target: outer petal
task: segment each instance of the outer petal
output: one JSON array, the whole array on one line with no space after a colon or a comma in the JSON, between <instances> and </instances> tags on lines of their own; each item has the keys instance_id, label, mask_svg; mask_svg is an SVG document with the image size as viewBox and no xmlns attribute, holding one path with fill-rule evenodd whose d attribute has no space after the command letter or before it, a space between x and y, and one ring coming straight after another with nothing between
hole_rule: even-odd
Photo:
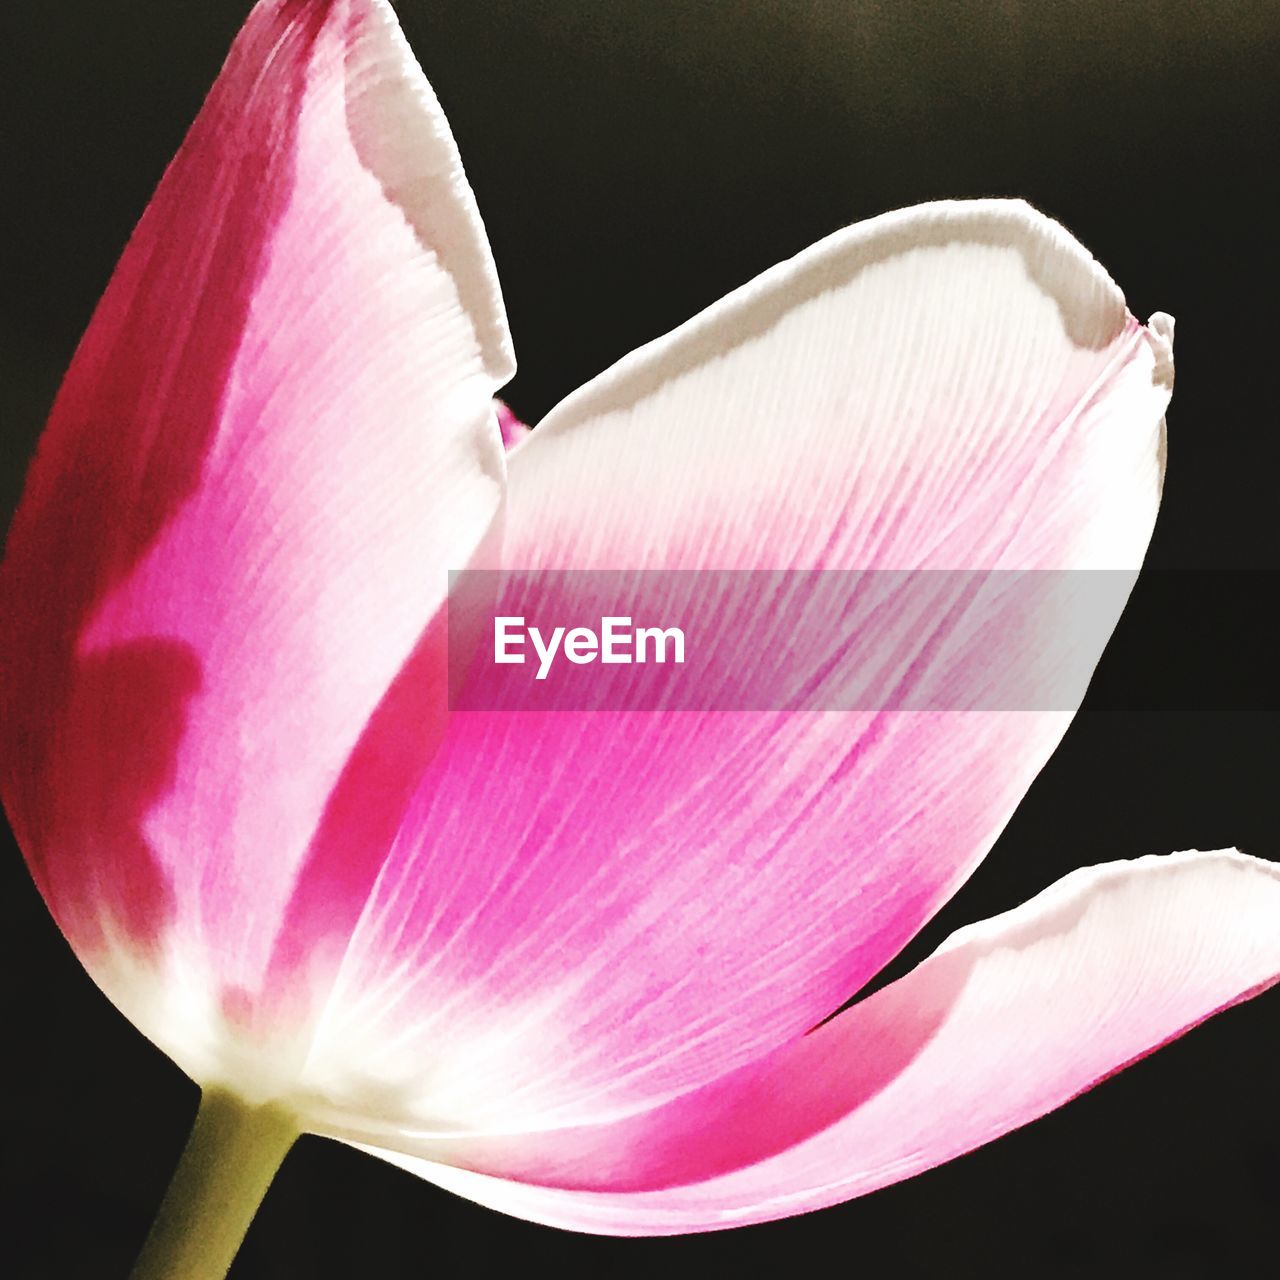
<instances>
[{"instance_id":1,"label":"outer petal","mask_svg":"<svg viewBox=\"0 0 1280 1280\"><path fill-rule=\"evenodd\" d=\"M927 710L844 713L456 713L358 927L308 1068L319 1122L351 1123L373 1091L382 1099L383 1130L531 1127L606 1120L708 1082L803 1032L840 1005L903 944L982 858L1066 726L1067 712ZM927 205L847 229L771 272L575 394L512 453L506 564L518 567L637 568L1088 569L1138 566L1158 502L1160 425L1170 379L1168 342L1133 322L1108 276L1059 227L1017 202ZM942 609L926 620L921 666L940 652L975 681L1037 642L1014 631L955 647L956 618ZM696 574L663 623L721 609ZM1082 641L1090 671L1123 600ZM810 653L815 670L841 653Z\"/></svg>"},{"instance_id":2,"label":"outer petal","mask_svg":"<svg viewBox=\"0 0 1280 1280\"><path fill-rule=\"evenodd\" d=\"M512 368L503 310L484 234L447 127L383 0L266 0L253 11L205 105L130 242L63 384L9 538L0 591L4 603L2 779L5 802L42 892L82 959L134 1021L201 1079L218 1073L217 1017L247 1013L270 963L290 963L283 919L318 952L329 929L344 941L351 919L335 886L361 873L360 840L336 863L316 828L345 820L334 786L382 755L381 792L363 791L362 825L385 851L384 810L399 812L392 740L411 732L416 766L427 727L403 707L410 655L417 688L439 681L439 662L417 642L447 592L447 570L467 561L498 508L504 464L490 397ZM137 979L143 965L161 965L166 980Z\"/></svg>"},{"instance_id":3,"label":"outer petal","mask_svg":"<svg viewBox=\"0 0 1280 1280\"><path fill-rule=\"evenodd\" d=\"M435 1159L469 1165L471 1169L365 1148L467 1197L524 1218L584 1231L636 1235L712 1230L796 1214L852 1198L937 1165L1048 1112L1223 1008L1256 993L1280 977L1280 868L1232 852L1149 858L1077 871L1016 910L962 930L911 973L776 1054L696 1093L618 1124L435 1146Z\"/></svg>"}]
</instances>

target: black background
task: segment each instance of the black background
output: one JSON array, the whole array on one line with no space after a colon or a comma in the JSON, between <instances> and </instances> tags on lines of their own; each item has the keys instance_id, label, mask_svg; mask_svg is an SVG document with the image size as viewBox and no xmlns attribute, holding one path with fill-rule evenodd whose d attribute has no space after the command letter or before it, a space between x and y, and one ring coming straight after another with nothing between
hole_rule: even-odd
<instances>
[{"instance_id":1,"label":"black background","mask_svg":"<svg viewBox=\"0 0 1280 1280\"><path fill-rule=\"evenodd\" d=\"M1064 222L1112 271L1139 317L1160 308L1178 316L1178 383L1170 419L1170 472L1150 564L1172 572L1276 569L1276 208L1272 187L1280 109L1280 4L1162 0L914 4L860 0L547 0L401 0L401 20L451 119L498 258L522 371L506 394L529 421L610 361L835 227L895 206L941 196L1021 194ZM307 1138L291 1154L249 1236L233 1277L409 1277L549 1268L553 1274L783 1274L803 1269L911 1276L1243 1276L1271 1253L1280 1190L1280 1093L1275 1089L1279 995L1231 1012L1044 1121L920 1178L816 1215L730 1233L655 1241L600 1240L541 1229L476 1208L359 1153ZM133 223L196 110L247 7L235 0L59 0L39 7L7 3L0 18L4 273L0 299L0 506L7 516L58 379ZM1103 668L1110 689L1132 679L1169 689L1161 711L1085 710L979 873L896 965L896 973L959 925L1016 904L1077 865L1179 848L1233 845L1279 857L1274 708L1249 711L1248 688L1270 682L1271 634L1254 605L1270 578L1253 574L1236 594L1255 621L1244 625L1227 592L1131 605ZM55 932L6 834L0 989L6 1073L0 1266L19 1277L113 1277L127 1271L185 1136L197 1091L103 1001ZM1235 678L1229 712L1196 695L1225 671Z\"/></svg>"}]
</instances>

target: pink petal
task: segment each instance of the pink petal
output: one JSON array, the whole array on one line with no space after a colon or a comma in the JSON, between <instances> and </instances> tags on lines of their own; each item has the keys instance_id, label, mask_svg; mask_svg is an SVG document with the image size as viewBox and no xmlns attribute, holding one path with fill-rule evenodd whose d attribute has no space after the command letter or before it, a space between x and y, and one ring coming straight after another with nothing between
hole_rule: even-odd
<instances>
[{"instance_id":1,"label":"pink petal","mask_svg":"<svg viewBox=\"0 0 1280 1280\"><path fill-rule=\"evenodd\" d=\"M499 400L495 402L498 423L504 444L509 450L525 438L530 433L530 428L518 418L505 402Z\"/></svg>"},{"instance_id":2,"label":"pink petal","mask_svg":"<svg viewBox=\"0 0 1280 1280\"><path fill-rule=\"evenodd\" d=\"M1231 852L1149 858L1077 871L1016 910L962 930L910 974L759 1063L658 1109L607 1126L418 1145L419 1156L363 1147L450 1190L520 1217L582 1231L627 1235L667 1234L724 1228L801 1213L855 1197L937 1165L1045 1114L1213 1014L1271 985L1280 974L1280 869Z\"/></svg>"},{"instance_id":3,"label":"pink petal","mask_svg":"<svg viewBox=\"0 0 1280 1280\"><path fill-rule=\"evenodd\" d=\"M358 775L374 772L390 815L430 732L421 685L440 687L440 634L418 643L447 591L447 569L466 563L498 509L504 466L491 396L513 370L502 305L486 241L448 129L383 0L265 0L254 10L209 98L131 240L68 372L13 525L0 586L4 606L2 779L5 802L42 891L80 956L135 1021L194 1074L208 1077L219 1011L239 1014L277 952L286 913L312 945L344 943L351 924L334 884L367 889L364 859L383 854L390 832ZM339 860L317 827L353 827L338 780L362 793L360 826ZM133 983L134 966L159 963L168 979Z\"/></svg>"},{"instance_id":4,"label":"pink petal","mask_svg":"<svg viewBox=\"0 0 1280 1280\"><path fill-rule=\"evenodd\" d=\"M1066 727L1067 711L472 713L454 714L358 925L307 1065L316 1123L353 1127L392 1146L398 1132L509 1129L610 1121L740 1068L829 1015L899 950L983 857ZM922 206L843 231L759 279L570 397L511 456L505 564L515 567L1077 569L1136 567L1141 561L1158 504L1161 416L1168 397L1168 342L1133 322L1106 273L1058 227L1018 202ZM966 678L981 679L1036 639L959 645L940 612L928 636ZM721 604L694 579L666 620L716 616ZM1080 641L1090 671L1123 600Z\"/></svg>"}]
</instances>

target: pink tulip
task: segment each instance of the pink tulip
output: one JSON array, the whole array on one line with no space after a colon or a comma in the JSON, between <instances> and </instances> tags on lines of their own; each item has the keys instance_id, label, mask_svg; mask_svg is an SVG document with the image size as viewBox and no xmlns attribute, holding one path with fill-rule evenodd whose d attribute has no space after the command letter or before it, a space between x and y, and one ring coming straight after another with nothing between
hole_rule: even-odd
<instances>
[{"instance_id":1,"label":"pink tulip","mask_svg":"<svg viewBox=\"0 0 1280 1280\"><path fill-rule=\"evenodd\" d=\"M1039 1116L1280 975L1280 884L1272 866L1229 851L1145 859L1078 871L1013 912L963 930L915 970L810 1033L908 942L981 861L1066 728L1068 711L452 712L445 696L447 571L478 563L533 568L1136 570L1157 513L1172 327L1135 321L1107 273L1062 229L1020 202L932 203L842 230L760 277L579 390L505 456L495 394L514 372L503 304L482 226L445 121L384 0L262 0L128 246L67 374L13 524L2 572L0 783L14 829L56 922L107 997L206 1091L196 1130L138 1275L221 1275L281 1156L301 1131L340 1138L487 1205L566 1228L633 1235L711 1230L827 1206L930 1168Z\"/></svg>"}]
</instances>

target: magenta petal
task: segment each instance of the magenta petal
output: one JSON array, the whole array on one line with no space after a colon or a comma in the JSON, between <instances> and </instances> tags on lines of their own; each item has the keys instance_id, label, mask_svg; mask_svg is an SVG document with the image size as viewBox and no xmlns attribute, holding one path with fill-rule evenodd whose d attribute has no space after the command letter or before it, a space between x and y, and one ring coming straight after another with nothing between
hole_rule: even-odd
<instances>
[{"instance_id":1,"label":"magenta petal","mask_svg":"<svg viewBox=\"0 0 1280 1280\"><path fill-rule=\"evenodd\" d=\"M193 1074L207 1074L211 1013L242 1014L263 981L286 913L310 920L309 943L336 927L340 946L368 887L352 872L353 903L330 897L315 911L295 896L301 867L318 865L312 838L352 754L389 715L384 699L410 658L429 668L418 641L447 593L447 570L467 562L499 507L504 465L491 396L513 370L505 321L487 244L448 129L383 0L273 1L259 4L122 257L62 387L9 538L0 589L5 611L0 758L5 803L38 882L67 936L115 999ZM126 970L139 958L167 963L173 983L131 988ZM413 724L415 763L431 725ZM380 816L365 797L364 827L379 830Z\"/></svg>"},{"instance_id":2,"label":"magenta petal","mask_svg":"<svg viewBox=\"0 0 1280 1280\"><path fill-rule=\"evenodd\" d=\"M505 402L498 400L495 404L498 423L504 445L509 449L521 442L530 432L530 428L520 420Z\"/></svg>"},{"instance_id":3,"label":"magenta petal","mask_svg":"<svg viewBox=\"0 0 1280 1280\"><path fill-rule=\"evenodd\" d=\"M375 1085L381 1121L394 1129L504 1128L606 1121L711 1081L814 1026L869 979L963 881L991 845L1070 720L1063 710L807 712L455 713L356 930L309 1064L308 1086L339 1116L360 1116ZM577 392L511 454L504 563L515 567L648 568L1132 569L1141 563L1158 504L1161 416L1168 398L1168 343L1129 318L1115 284L1063 230L1017 201L924 205L844 230L767 274ZM1010 660L1007 645L970 647L968 679ZM719 606L694 593L673 602L672 618ZM1121 604L1087 638L1090 670ZM951 640L949 615L931 618L941 653Z\"/></svg>"},{"instance_id":4,"label":"magenta petal","mask_svg":"<svg viewBox=\"0 0 1280 1280\"><path fill-rule=\"evenodd\" d=\"M575 1230L626 1235L664 1234L718 1229L800 1213L852 1198L942 1163L1050 1111L1209 1016L1273 983L1280 974L1280 878L1275 865L1229 852L1152 858L1077 871L1019 908L959 932L913 972L768 1058L670 1104L616 1123L569 1130L407 1144L399 1153L366 1145L366 1149L469 1198L518 1216Z\"/></svg>"}]
</instances>

